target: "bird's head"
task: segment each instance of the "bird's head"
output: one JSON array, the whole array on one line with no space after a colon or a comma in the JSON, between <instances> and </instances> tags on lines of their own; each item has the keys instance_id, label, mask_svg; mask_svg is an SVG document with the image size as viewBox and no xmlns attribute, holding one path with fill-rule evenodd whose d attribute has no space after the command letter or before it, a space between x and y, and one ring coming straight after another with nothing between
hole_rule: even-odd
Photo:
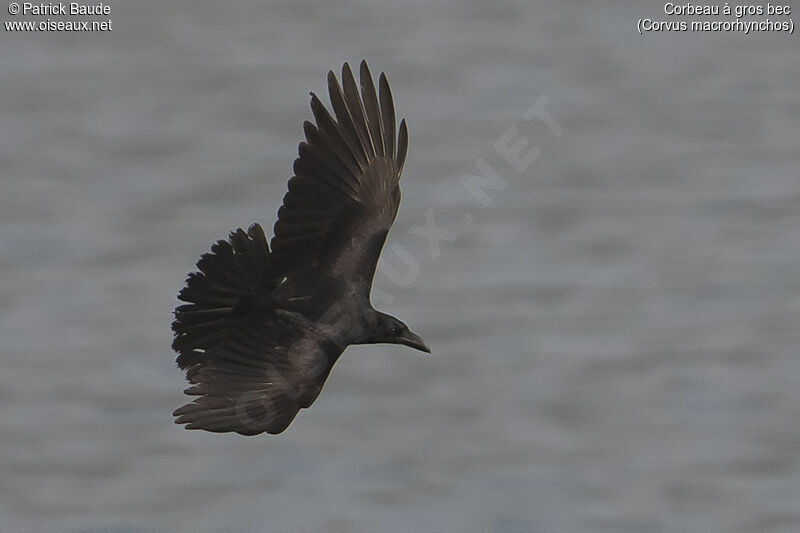
<instances>
[{"instance_id":1,"label":"bird's head","mask_svg":"<svg viewBox=\"0 0 800 533\"><path fill-rule=\"evenodd\" d=\"M408 326L401 321L394 317L384 313L376 312L376 321L367 339L364 343L386 343L401 344L429 353L431 350L421 337L409 330Z\"/></svg>"}]
</instances>

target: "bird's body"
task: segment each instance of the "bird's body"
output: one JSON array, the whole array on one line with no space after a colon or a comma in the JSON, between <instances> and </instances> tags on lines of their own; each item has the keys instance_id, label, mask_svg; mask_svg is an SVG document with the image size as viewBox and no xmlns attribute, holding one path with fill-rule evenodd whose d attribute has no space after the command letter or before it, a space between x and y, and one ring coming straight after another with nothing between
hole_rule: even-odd
<instances>
[{"instance_id":1,"label":"bird's body","mask_svg":"<svg viewBox=\"0 0 800 533\"><path fill-rule=\"evenodd\" d=\"M333 73L329 73L328 82L335 120L312 92L311 106L317 124L304 123L306 141L301 143L288 191L279 210L270 247L261 226L254 224L246 231L240 229L230 234L229 241L219 241L198 262L199 271L190 275L178 298L188 303L176 308L173 346L192 386L185 392L198 398L175 411L176 421L191 429L247 434L279 433L287 427L300 408L308 407L317 398L334 363L348 345L384 342L405 344L429 352L426 344L400 321L371 307L370 290L377 262L400 201L399 179L407 151L407 132L404 120L396 133L392 98L386 78L381 74L378 94L365 62L360 63L361 94L347 63L342 70L343 91Z\"/></svg>"}]
</instances>

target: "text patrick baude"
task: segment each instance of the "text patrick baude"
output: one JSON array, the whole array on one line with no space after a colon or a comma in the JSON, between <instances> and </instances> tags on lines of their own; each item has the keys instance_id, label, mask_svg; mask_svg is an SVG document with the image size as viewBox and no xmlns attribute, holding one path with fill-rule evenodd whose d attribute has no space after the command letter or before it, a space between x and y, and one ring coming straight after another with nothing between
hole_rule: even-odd
<instances>
[{"instance_id":1,"label":"text patrick baude","mask_svg":"<svg viewBox=\"0 0 800 533\"><path fill-rule=\"evenodd\" d=\"M85 16L98 15L109 15L111 12L111 5L101 3L95 4L83 4L75 2L67 4L59 2L57 3L32 3L24 2L22 5L22 15L81 15Z\"/></svg>"}]
</instances>

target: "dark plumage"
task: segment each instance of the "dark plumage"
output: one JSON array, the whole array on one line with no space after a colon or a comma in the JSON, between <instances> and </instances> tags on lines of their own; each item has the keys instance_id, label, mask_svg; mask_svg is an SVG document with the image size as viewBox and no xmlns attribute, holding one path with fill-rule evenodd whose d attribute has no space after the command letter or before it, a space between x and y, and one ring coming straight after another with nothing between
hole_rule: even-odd
<instances>
[{"instance_id":1,"label":"dark plumage","mask_svg":"<svg viewBox=\"0 0 800 533\"><path fill-rule=\"evenodd\" d=\"M178 297L187 304L178 306L172 326L178 366L185 371L191 386L184 392L197 398L172 413L185 428L250 435L283 432L301 408L309 407L317 397L334 363L349 344L398 343L429 352L427 345L396 318L374 310L370 302L370 290L378 258L400 202L399 180L407 150L407 129L404 119L396 130L393 100L386 77L381 74L377 93L365 61L360 64L360 94L349 66L344 63L341 88L332 71L327 78L334 119L316 96L311 92L311 107L316 123L304 122L305 141L299 144L299 153L269 246L263 229L257 224L232 232L228 241L220 240L197 262L198 272L190 274Z\"/></svg>"}]
</instances>

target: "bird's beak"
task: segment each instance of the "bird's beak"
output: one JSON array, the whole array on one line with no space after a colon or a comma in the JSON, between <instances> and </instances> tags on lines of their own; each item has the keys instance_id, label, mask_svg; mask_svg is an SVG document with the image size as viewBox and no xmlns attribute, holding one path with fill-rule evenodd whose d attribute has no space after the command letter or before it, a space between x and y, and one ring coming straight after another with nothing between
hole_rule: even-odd
<instances>
[{"instance_id":1,"label":"bird's beak","mask_svg":"<svg viewBox=\"0 0 800 533\"><path fill-rule=\"evenodd\" d=\"M403 334L403 336L397 339L399 343L413 348L425 352L430 353L431 351L428 345L424 341L421 337L410 331L408 331Z\"/></svg>"}]
</instances>

